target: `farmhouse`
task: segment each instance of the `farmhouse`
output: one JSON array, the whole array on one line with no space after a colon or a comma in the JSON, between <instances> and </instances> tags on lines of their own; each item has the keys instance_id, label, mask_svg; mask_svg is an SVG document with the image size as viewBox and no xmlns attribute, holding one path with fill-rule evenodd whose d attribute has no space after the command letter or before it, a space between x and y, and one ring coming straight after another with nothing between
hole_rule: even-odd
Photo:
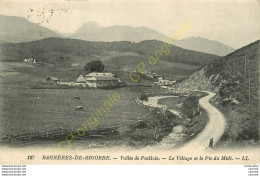
<instances>
[{"instance_id":1,"label":"farmhouse","mask_svg":"<svg viewBox=\"0 0 260 176\"><path fill-rule=\"evenodd\" d=\"M153 75L153 78L160 80L164 80L165 78L163 76L159 75Z\"/></svg>"},{"instance_id":2,"label":"farmhouse","mask_svg":"<svg viewBox=\"0 0 260 176\"><path fill-rule=\"evenodd\" d=\"M158 82L154 82L154 85L167 86L173 84L173 81L165 80L160 79Z\"/></svg>"},{"instance_id":3,"label":"farmhouse","mask_svg":"<svg viewBox=\"0 0 260 176\"><path fill-rule=\"evenodd\" d=\"M71 67L79 67L80 66L79 63L73 63L72 62Z\"/></svg>"},{"instance_id":4,"label":"farmhouse","mask_svg":"<svg viewBox=\"0 0 260 176\"><path fill-rule=\"evenodd\" d=\"M24 62L29 63L36 63L36 59L30 58L28 59L24 59Z\"/></svg>"},{"instance_id":5,"label":"farmhouse","mask_svg":"<svg viewBox=\"0 0 260 176\"><path fill-rule=\"evenodd\" d=\"M56 84L61 81L56 77L48 77L47 76L46 81L51 83Z\"/></svg>"},{"instance_id":6,"label":"farmhouse","mask_svg":"<svg viewBox=\"0 0 260 176\"><path fill-rule=\"evenodd\" d=\"M121 82L119 78L115 78L114 75L115 74L109 73L93 72L86 75L85 76L81 74L77 79L76 81L77 83L81 83L85 82L86 85L90 87L97 88L107 87L111 87L120 85L124 85L123 82Z\"/></svg>"},{"instance_id":7,"label":"farmhouse","mask_svg":"<svg viewBox=\"0 0 260 176\"><path fill-rule=\"evenodd\" d=\"M117 82L119 82L117 78L105 76L94 76L96 77L87 78L86 84L90 87L98 88L99 87L115 86L119 83Z\"/></svg>"}]
</instances>

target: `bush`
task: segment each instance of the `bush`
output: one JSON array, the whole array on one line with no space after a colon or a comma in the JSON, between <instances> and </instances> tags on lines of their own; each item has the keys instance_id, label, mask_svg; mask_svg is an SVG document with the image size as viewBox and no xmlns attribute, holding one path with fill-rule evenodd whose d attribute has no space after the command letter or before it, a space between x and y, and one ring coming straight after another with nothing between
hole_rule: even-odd
<instances>
[{"instance_id":1,"label":"bush","mask_svg":"<svg viewBox=\"0 0 260 176\"><path fill-rule=\"evenodd\" d=\"M146 94L142 93L141 94L139 97L140 100L144 101L148 101L148 96Z\"/></svg>"},{"instance_id":2,"label":"bush","mask_svg":"<svg viewBox=\"0 0 260 176\"><path fill-rule=\"evenodd\" d=\"M191 118L195 116L199 110L198 103L199 105L198 97L194 96L190 96L186 98L183 102L181 110L182 114L186 117L191 119Z\"/></svg>"}]
</instances>

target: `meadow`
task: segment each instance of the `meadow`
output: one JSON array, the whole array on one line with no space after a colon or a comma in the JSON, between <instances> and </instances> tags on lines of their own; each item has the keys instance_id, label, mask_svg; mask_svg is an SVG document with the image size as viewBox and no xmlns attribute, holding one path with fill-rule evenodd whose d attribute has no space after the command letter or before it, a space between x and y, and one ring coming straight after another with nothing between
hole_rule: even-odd
<instances>
[{"instance_id":1,"label":"meadow","mask_svg":"<svg viewBox=\"0 0 260 176\"><path fill-rule=\"evenodd\" d=\"M88 117L98 109L108 99L108 95L112 95L115 91L120 94L120 100L114 104L110 110L106 112L104 116L100 120L99 125L95 128L101 128L105 127L118 126L131 123L142 117L146 110L137 105L133 99L137 96L135 92L130 92L124 93L124 91L129 89L127 87L123 88L110 90L94 89L30 89L28 85L33 85L40 81L44 81L49 69L45 68L28 66L23 63L1 63L1 75L0 79L1 83L1 99L0 103L1 113L0 111L1 136L26 132L48 131L61 128L64 129L77 129L85 122L85 118ZM76 106L83 106L83 111L76 111ZM67 71L63 76L69 75L70 71ZM80 100L74 99L78 96Z\"/></svg>"},{"instance_id":2,"label":"meadow","mask_svg":"<svg viewBox=\"0 0 260 176\"><path fill-rule=\"evenodd\" d=\"M159 99L158 102L158 104L162 104L167 106L167 108L172 109L179 111L181 110L182 104L185 98L186 98L188 97L183 97L179 96L181 97L167 98Z\"/></svg>"}]
</instances>

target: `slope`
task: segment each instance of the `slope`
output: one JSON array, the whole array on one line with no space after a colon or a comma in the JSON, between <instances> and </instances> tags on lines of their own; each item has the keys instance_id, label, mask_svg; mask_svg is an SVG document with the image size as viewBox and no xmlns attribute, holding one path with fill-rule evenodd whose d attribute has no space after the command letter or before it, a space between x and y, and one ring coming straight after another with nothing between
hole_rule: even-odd
<instances>
[{"instance_id":1,"label":"slope","mask_svg":"<svg viewBox=\"0 0 260 176\"><path fill-rule=\"evenodd\" d=\"M190 37L178 41L175 45L183 48L201 52L213 54L221 56L224 56L234 51L234 49L233 48L229 46L224 44L217 41L209 40L205 38L199 37Z\"/></svg>"},{"instance_id":2,"label":"slope","mask_svg":"<svg viewBox=\"0 0 260 176\"><path fill-rule=\"evenodd\" d=\"M0 15L0 25L1 23L0 30L0 40L3 40L7 42L15 42L13 43L25 42L42 39L44 38L51 37L60 37L62 36L58 34L51 30L28 21L24 18L11 16Z\"/></svg>"}]
</instances>

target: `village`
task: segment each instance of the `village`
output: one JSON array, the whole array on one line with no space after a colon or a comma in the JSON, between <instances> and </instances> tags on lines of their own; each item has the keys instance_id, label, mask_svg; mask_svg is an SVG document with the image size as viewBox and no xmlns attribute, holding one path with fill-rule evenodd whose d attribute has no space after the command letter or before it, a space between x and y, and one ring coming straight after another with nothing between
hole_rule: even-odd
<instances>
[{"instance_id":1,"label":"village","mask_svg":"<svg viewBox=\"0 0 260 176\"><path fill-rule=\"evenodd\" d=\"M54 85L64 85L74 87L93 88L109 88L120 87L124 87L126 86L126 82L120 80L114 73L110 72L90 72L92 73L84 74L80 74L77 78L76 76L75 81L71 82L62 81L60 78L54 76L50 76L46 78L46 82L51 83ZM158 81L154 82L153 81L153 85L161 86L165 89L165 86L169 86L175 83L177 81L174 81L166 80L164 76L159 75L155 73L150 72L145 75ZM136 73L139 74L141 73Z\"/></svg>"},{"instance_id":2,"label":"village","mask_svg":"<svg viewBox=\"0 0 260 176\"><path fill-rule=\"evenodd\" d=\"M122 87L126 86L126 83L125 82L120 80L120 78L116 78L114 73L109 72L91 72L93 73L85 74L87 75L81 74L79 75L74 82L65 82L60 80L59 78L52 76L46 78L46 81L49 83L60 85L65 85L75 87L82 87L87 88L85 87L92 88L105 88ZM153 83L153 85L164 86L169 86L175 83L176 81L165 80L165 78L163 76L155 74L151 75L146 75L152 78L157 79L158 81Z\"/></svg>"},{"instance_id":3,"label":"village","mask_svg":"<svg viewBox=\"0 0 260 176\"><path fill-rule=\"evenodd\" d=\"M64 82L59 79L60 78L54 77L50 77L46 78L46 81L53 84L61 85L65 85L75 87L80 87L87 88L85 87L92 88L96 88L117 87L121 87L125 86L125 82L123 82L118 78L116 78L114 74L110 73L102 72L93 72L86 75L82 74L77 77L75 82Z\"/></svg>"}]
</instances>

